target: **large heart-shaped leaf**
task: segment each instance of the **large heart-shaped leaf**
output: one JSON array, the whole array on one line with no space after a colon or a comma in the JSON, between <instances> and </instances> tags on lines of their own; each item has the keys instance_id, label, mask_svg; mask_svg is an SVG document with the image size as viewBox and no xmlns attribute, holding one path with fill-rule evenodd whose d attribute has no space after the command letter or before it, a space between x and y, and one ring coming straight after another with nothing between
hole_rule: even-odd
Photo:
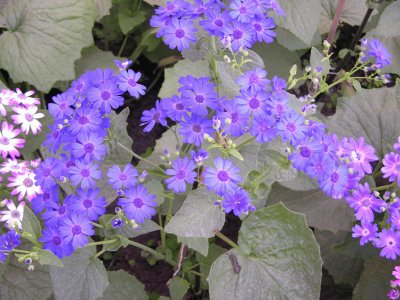
<instances>
[{"instance_id":1,"label":"large heart-shaped leaf","mask_svg":"<svg viewBox=\"0 0 400 300\"><path fill-rule=\"evenodd\" d=\"M89 46L93 43L92 28L96 14L95 8L92 0L9 0L0 12L0 24L4 24L7 30L0 37L0 65L9 72L12 79L16 82L26 81L34 85L38 89L47 93L56 81L69 80L74 79L75 75L74 66L74 61L80 57L82 48Z\"/></svg>"},{"instance_id":2,"label":"large heart-shaped leaf","mask_svg":"<svg viewBox=\"0 0 400 300\"><path fill-rule=\"evenodd\" d=\"M116 300L123 300L127 299L134 300L140 300L147 299L147 295L144 289L144 285L140 282L133 276L129 274L122 270L107 272L108 275L109 285L105 291L103 297L99 300L107 300L111 299Z\"/></svg>"}]
</instances>

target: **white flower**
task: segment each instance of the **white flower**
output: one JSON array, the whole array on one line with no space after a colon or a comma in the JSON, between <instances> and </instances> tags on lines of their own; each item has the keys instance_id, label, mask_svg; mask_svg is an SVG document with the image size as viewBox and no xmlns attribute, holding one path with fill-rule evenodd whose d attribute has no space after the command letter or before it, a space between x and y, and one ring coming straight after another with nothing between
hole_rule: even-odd
<instances>
[{"instance_id":1,"label":"white flower","mask_svg":"<svg viewBox=\"0 0 400 300\"><path fill-rule=\"evenodd\" d=\"M27 162L25 161L20 162L16 159L14 159L8 158L7 160L0 165L0 173L2 173L3 174L12 172L13 173L23 174L24 173L28 170L29 172L29 169L27 169Z\"/></svg>"},{"instance_id":2,"label":"white flower","mask_svg":"<svg viewBox=\"0 0 400 300\"><path fill-rule=\"evenodd\" d=\"M35 134L39 131L41 131L41 127L42 127L41 123L37 120L44 117L44 113L37 113L38 107L37 107L33 105L26 108L22 106L18 106L13 108L13 111L17 113L19 115L14 115L10 117L14 120L14 124L21 124L21 128L24 133L28 134L30 129L32 130L33 134Z\"/></svg>"},{"instance_id":3,"label":"white flower","mask_svg":"<svg viewBox=\"0 0 400 300\"><path fill-rule=\"evenodd\" d=\"M11 191L11 195L15 195L19 194L18 199L20 201L26 196L29 201L30 201L37 196L35 195L42 193L40 186L36 186L35 184L36 180L34 178L35 174L31 171L28 171L23 174L18 174L17 173L15 177L9 177L8 179L10 183L6 186L9 187L16 187Z\"/></svg>"},{"instance_id":4,"label":"white flower","mask_svg":"<svg viewBox=\"0 0 400 300\"><path fill-rule=\"evenodd\" d=\"M12 228L19 227L17 228L21 229L25 203L23 202L22 202L16 207L12 200L4 200L8 210L2 211L0 211L0 215L4 215L0 218L0 222L5 222L6 227Z\"/></svg>"}]
</instances>

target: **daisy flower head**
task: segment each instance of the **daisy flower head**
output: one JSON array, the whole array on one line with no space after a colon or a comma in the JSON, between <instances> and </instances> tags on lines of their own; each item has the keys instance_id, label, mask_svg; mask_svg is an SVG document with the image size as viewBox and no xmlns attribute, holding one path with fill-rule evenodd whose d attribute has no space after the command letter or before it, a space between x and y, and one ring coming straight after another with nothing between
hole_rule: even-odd
<instances>
[{"instance_id":1,"label":"daisy flower head","mask_svg":"<svg viewBox=\"0 0 400 300\"><path fill-rule=\"evenodd\" d=\"M44 243L43 248L49 250L54 253L57 257L61 259L62 257L71 255L73 251L73 247L70 243L66 243L58 228L59 227L48 226L47 228L42 231L42 236L38 240L43 243Z\"/></svg>"},{"instance_id":2,"label":"daisy flower head","mask_svg":"<svg viewBox=\"0 0 400 300\"><path fill-rule=\"evenodd\" d=\"M66 243L70 243L74 249L85 246L88 242L88 236L92 236L95 232L92 224L90 220L86 216L81 214L71 213L71 215L65 218L59 228L61 234L65 242Z\"/></svg>"},{"instance_id":3,"label":"daisy flower head","mask_svg":"<svg viewBox=\"0 0 400 300\"><path fill-rule=\"evenodd\" d=\"M113 166L108 170L107 175L108 179L108 183L113 185L113 188L116 189L129 188L134 186L138 181L137 176L138 176L138 172L137 171L131 164L127 164L123 169L122 171L120 167L121 166L115 165Z\"/></svg>"},{"instance_id":4,"label":"daisy flower head","mask_svg":"<svg viewBox=\"0 0 400 300\"><path fill-rule=\"evenodd\" d=\"M63 93L52 97L52 99L54 103L50 103L48 106L49 113L56 119L62 119L66 117L72 116L74 110L71 106L75 103L74 99L70 95L66 93Z\"/></svg>"},{"instance_id":5,"label":"daisy flower head","mask_svg":"<svg viewBox=\"0 0 400 300\"><path fill-rule=\"evenodd\" d=\"M97 221L100 216L104 215L106 208L107 203L104 197L100 196L100 189L92 189L84 190L79 187L76 191L76 195L71 197L67 197L65 202L68 210L75 212L78 214L82 214L88 217L92 221Z\"/></svg>"},{"instance_id":6,"label":"daisy flower head","mask_svg":"<svg viewBox=\"0 0 400 300\"><path fill-rule=\"evenodd\" d=\"M375 154L375 150L372 146L365 143L365 139L361 136L357 141L350 137L344 147L350 159L350 163L349 166L357 172L360 176L364 176L366 174L372 174L372 167L370 162L375 161L379 159Z\"/></svg>"},{"instance_id":7,"label":"daisy flower head","mask_svg":"<svg viewBox=\"0 0 400 300\"><path fill-rule=\"evenodd\" d=\"M400 155L392 152L385 155L383 161L383 166L381 170L383 174L383 178L388 178L389 182L394 182L396 179L398 184L400 187Z\"/></svg>"},{"instance_id":8,"label":"daisy flower head","mask_svg":"<svg viewBox=\"0 0 400 300\"><path fill-rule=\"evenodd\" d=\"M155 208L158 204L154 201L157 195L150 194L146 188L140 184L135 187L130 188L125 190L123 198L119 198L118 205L120 205L125 213L128 219L133 220L137 223L140 224L144 223L145 219L150 219L156 212Z\"/></svg>"},{"instance_id":9,"label":"daisy flower head","mask_svg":"<svg viewBox=\"0 0 400 300\"><path fill-rule=\"evenodd\" d=\"M17 115L13 115L10 117L14 120L14 124L21 124L21 128L22 132L28 134L30 130L31 130L34 135L39 131L41 131L42 126L40 122L37 120L44 117L44 113L38 113L38 107L36 106L30 106L26 108L21 106L13 107L13 111L17 113Z\"/></svg>"},{"instance_id":10,"label":"daisy flower head","mask_svg":"<svg viewBox=\"0 0 400 300\"><path fill-rule=\"evenodd\" d=\"M0 222L5 222L5 225L10 228L16 228L21 229L25 203L23 202L19 203L17 207L12 200L10 200L6 199L1 202L6 206L8 210L6 210L0 211Z\"/></svg>"},{"instance_id":11,"label":"daisy flower head","mask_svg":"<svg viewBox=\"0 0 400 300\"><path fill-rule=\"evenodd\" d=\"M111 110L119 107L123 105L125 99L121 96L122 92L114 81L111 80L89 88L87 93L87 97L88 101L92 104L94 108L99 109L101 113L105 113L107 114L111 113Z\"/></svg>"},{"instance_id":12,"label":"daisy flower head","mask_svg":"<svg viewBox=\"0 0 400 300\"><path fill-rule=\"evenodd\" d=\"M191 117L187 117L186 120L180 123L181 127L179 129L179 134L183 136L183 142L193 144L199 147L203 142L204 138L204 134L211 134L215 131L212 126L212 120L205 117L198 116L193 114Z\"/></svg>"},{"instance_id":13,"label":"daisy flower head","mask_svg":"<svg viewBox=\"0 0 400 300\"><path fill-rule=\"evenodd\" d=\"M360 244L361 246L369 242L374 240L377 234L378 229L377 224L370 223L362 220L361 225L355 225L352 229L352 237L355 238L361 238L360 240Z\"/></svg>"},{"instance_id":14,"label":"daisy flower head","mask_svg":"<svg viewBox=\"0 0 400 300\"><path fill-rule=\"evenodd\" d=\"M190 44L196 42L196 34L197 30L192 20L190 19L179 19L174 17L169 24L164 27L163 31L164 41L169 47L171 49L177 48L178 51L181 51L190 47Z\"/></svg>"},{"instance_id":15,"label":"daisy flower head","mask_svg":"<svg viewBox=\"0 0 400 300\"><path fill-rule=\"evenodd\" d=\"M387 229L383 228L381 233L380 231L377 238L375 240L375 246L378 248L382 248L381 253L380 251L380 256L389 259L395 260L398 255L400 255L400 232L396 231L395 231L391 228L387 230Z\"/></svg>"},{"instance_id":16,"label":"daisy flower head","mask_svg":"<svg viewBox=\"0 0 400 300\"><path fill-rule=\"evenodd\" d=\"M31 171L27 171L22 174L15 174L15 176L8 178L9 182L8 187L14 187L10 194L14 196L18 194L18 200L21 201L26 196L27 200L30 201L39 194L42 193L41 187L36 185L35 184L35 178L34 180L35 174Z\"/></svg>"},{"instance_id":17,"label":"daisy flower head","mask_svg":"<svg viewBox=\"0 0 400 300\"><path fill-rule=\"evenodd\" d=\"M142 114L140 126L145 126L143 130L145 132L149 132L153 129L155 125L159 123L163 126L167 125L166 115L160 103L157 99L156 103L156 107L151 109L152 110L144 110Z\"/></svg>"},{"instance_id":18,"label":"daisy flower head","mask_svg":"<svg viewBox=\"0 0 400 300\"><path fill-rule=\"evenodd\" d=\"M247 191L241 188L236 188L235 190L231 191L227 191L224 195L224 199L222 203L222 206L225 212L226 213L230 213L232 210L234 215L239 216L243 213L247 213L249 209L249 206L251 199Z\"/></svg>"},{"instance_id":19,"label":"daisy flower head","mask_svg":"<svg viewBox=\"0 0 400 300\"><path fill-rule=\"evenodd\" d=\"M93 180L100 180L102 176L102 172L99 169L99 165L92 162L86 163L82 160L75 160L75 166L71 166L69 169L70 179L73 185L76 186L80 184L81 188L85 189L89 188L93 188L96 186L96 182Z\"/></svg>"},{"instance_id":20,"label":"daisy flower head","mask_svg":"<svg viewBox=\"0 0 400 300\"><path fill-rule=\"evenodd\" d=\"M139 80L141 76L140 72L135 73L134 71L129 69L130 70L122 70L119 75L118 78L118 86L121 91L128 91L131 96L136 98L137 100L140 96L145 94L146 87L145 86L138 83Z\"/></svg>"},{"instance_id":21,"label":"daisy flower head","mask_svg":"<svg viewBox=\"0 0 400 300\"><path fill-rule=\"evenodd\" d=\"M270 80L266 79L267 73L263 68L259 67L255 68L257 69L247 71L236 80L237 84L240 86L241 90L248 91L252 93L253 94L260 90L265 91L270 83Z\"/></svg>"},{"instance_id":22,"label":"daisy flower head","mask_svg":"<svg viewBox=\"0 0 400 300\"><path fill-rule=\"evenodd\" d=\"M172 176L164 181L167 183L168 190L173 190L177 193L186 191L186 183L193 184L195 178L197 174L194 170L196 167L194 161L186 157L185 156L182 160L179 156L177 159L172 162L172 168L168 169L165 171L167 175Z\"/></svg>"},{"instance_id":23,"label":"daisy flower head","mask_svg":"<svg viewBox=\"0 0 400 300\"><path fill-rule=\"evenodd\" d=\"M0 133L0 152L3 158L5 158L9 155L13 159L20 156L20 154L17 148L23 148L25 144L25 140L20 138L16 138L20 133L20 129L14 129L13 125L7 123L7 121L3 121Z\"/></svg>"},{"instance_id":24,"label":"daisy flower head","mask_svg":"<svg viewBox=\"0 0 400 300\"><path fill-rule=\"evenodd\" d=\"M377 64L381 65L383 67L391 64L391 54L388 52L386 48L380 41L376 39L371 39L373 40L368 41L368 49L369 47L368 56L371 58L375 59Z\"/></svg>"}]
</instances>

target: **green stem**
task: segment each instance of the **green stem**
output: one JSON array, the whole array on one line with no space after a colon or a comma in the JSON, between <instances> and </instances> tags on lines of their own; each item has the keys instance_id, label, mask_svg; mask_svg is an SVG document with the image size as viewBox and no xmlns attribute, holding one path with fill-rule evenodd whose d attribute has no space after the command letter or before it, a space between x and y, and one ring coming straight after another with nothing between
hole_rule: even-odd
<instances>
[{"instance_id":1,"label":"green stem","mask_svg":"<svg viewBox=\"0 0 400 300\"><path fill-rule=\"evenodd\" d=\"M238 248L239 246L223 234L221 232L217 231L215 231L215 235L220 238L220 239L224 241L233 248Z\"/></svg>"},{"instance_id":2,"label":"green stem","mask_svg":"<svg viewBox=\"0 0 400 300\"><path fill-rule=\"evenodd\" d=\"M123 42L118 52L117 56L119 57L121 56L124 49L126 45L128 38L129 35L127 34L124 38Z\"/></svg>"},{"instance_id":3,"label":"green stem","mask_svg":"<svg viewBox=\"0 0 400 300\"><path fill-rule=\"evenodd\" d=\"M396 182L394 182L391 184L377 187L373 187L372 186L371 191L381 191L386 190L390 188L395 186L396 184Z\"/></svg>"},{"instance_id":4,"label":"green stem","mask_svg":"<svg viewBox=\"0 0 400 300\"><path fill-rule=\"evenodd\" d=\"M255 139L257 137L253 136L252 137L243 142L236 147L237 151L238 150Z\"/></svg>"},{"instance_id":5,"label":"green stem","mask_svg":"<svg viewBox=\"0 0 400 300\"><path fill-rule=\"evenodd\" d=\"M97 258L106 252L106 249L103 249L95 255L94 258Z\"/></svg>"},{"instance_id":6,"label":"green stem","mask_svg":"<svg viewBox=\"0 0 400 300\"><path fill-rule=\"evenodd\" d=\"M163 251L163 253L165 253L166 247L166 236L165 232L163 228L162 217L161 211L159 211L158 214L159 223L160 229L161 243Z\"/></svg>"},{"instance_id":7,"label":"green stem","mask_svg":"<svg viewBox=\"0 0 400 300\"><path fill-rule=\"evenodd\" d=\"M11 251L17 253L26 254L30 254L33 252L29 251L16 249L12 249Z\"/></svg>"},{"instance_id":8,"label":"green stem","mask_svg":"<svg viewBox=\"0 0 400 300\"><path fill-rule=\"evenodd\" d=\"M127 243L138 248L143 250L149 253L159 260L165 260L165 261L173 266L177 265L176 264L175 262L170 259L168 259L165 255L161 254L153 249L148 247L144 245L131 240L130 239Z\"/></svg>"},{"instance_id":9,"label":"green stem","mask_svg":"<svg viewBox=\"0 0 400 300\"><path fill-rule=\"evenodd\" d=\"M120 143L117 144L124 149L136 158L145 162L151 165L159 170L164 173L164 171L161 167L150 161L142 157L138 154L134 152L130 149L126 147Z\"/></svg>"},{"instance_id":10,"label":"green stem","mask_svg":"<svg viewBox=\"0 0 400 300\"><path fill-rule=\"evenodd\" d=\"M105 227L97 223L93 222L91 222L92 225L99 228L103 228Z\"/></svg>"},{"instance_id":11,"label":"green stem","mask_svg":"<svg viewBox=\"0 0 400 300\"><path fill-rule=\"evenodd\" d=\"M89 247L94 246L103 245L112 244L118 241L117 239L113 239L111 240L107 240L96 242L92 242L85 245L85 247Z\"/></svg>"},{"instance_id":12,"label":"green stem","mask_svg":"<svg viewBox=\"0 0 400 300\"><path fill-rule=\"evenodd\" d=\"M188 270L188 272L200 277L204 277L202 276L204 275L196 271L190 270Z\"/></svg>"},{"instance_id":13,"label":"green stem","mask_svg":"<svg viewBox=\"0 0 400 300\"><path fill-rule=\"evenodd\" d=\"M379 161L374 170L371 176L374 178L375 178L375 177L379 172L383 164L382 161Z\"/></svg>"}]
</instances>

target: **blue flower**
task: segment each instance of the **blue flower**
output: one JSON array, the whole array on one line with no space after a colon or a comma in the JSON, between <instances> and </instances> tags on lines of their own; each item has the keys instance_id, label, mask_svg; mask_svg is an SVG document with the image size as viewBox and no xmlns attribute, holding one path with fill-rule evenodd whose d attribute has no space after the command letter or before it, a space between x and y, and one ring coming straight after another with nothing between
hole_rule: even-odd
<instances>
[{"instance_id":1,"label":"blue flower","mask_svg":"<svg viewBox=\"0 0 400 300\"><path fill-rule=\"evenodd\" d=\"M38 240L43 243L44 243L43 248L49 250L55 254L55 255L61 259L62 257L71 255L73 251L73 248L71 244L67 243L65 243L64 239L59 231L57 227L48 227L42 231L42 236Z\"/></svg>"},{"instance_id":2,"label":"blue flower","mask_svg":"<svg viewBox=\"0 0 400 300\"><path fill-rule=\"evenodd\" d=\"M294 167L300 171L305 171L311 160L313 156L317 153L322 153L323 147L319 139L315 138L306 138L298 142L297 147L298 151L295 152L288 157Z\"/></svg>"},{"instance_id":3,"label":"blue flower","mask_svg":"<svg viewBox=\"0 0 400 300\"><path fill-rule=\"evenodd\" d=\"M230 3L229 7L231 8L230 15L232 19L235 19L242 23L249 23L254 17L256 12L255 10L256 8L255 1L251 0L232 0L234 1L230 1Z\"/></svg>"},{"instance_id":4,"label":"blue flower","mask_svg":"<svg viewBox=\"0 0 400 300\"><path fill-rule=\"evenodd\" d=\"M151 109L152 110L147 110L143 111L141 119L141 123L140 126L142 126L146 125L144 129L143 130L144 132L148 132L152 130L154 128L155 124L159 123L163 126L167 126L166 116L161 106L159 101L157 99L156 103L156 107Z\"/></svg>"},{"instance_id":5,"label":"blue flower","mask_svg":"<svg viewBox=\"0 0 400 300\"><path fill-rule=\"evenodd\" d=\"M94 108L100 109L100 112L109 114L111 112L111 108L115 109L123 105L125 99L121 96L123 92L118 88L115 82L111 81L107 81L97 86L89 88L87 94L87 98L90 103L92 103Z\"/></svg>"},{"instance_id":6,"label":"blue flower","mask_svg":"<svg viewBox=\"0 0 400 300\"><path fill-rule=\"evenodd\" d=\"M210 135L214 131L212 125L212 121L206 118L202 118L202 117L197 115L193 115L187 118L187 120L180 123L181 127L179 129L179 133L183 138L183 142L195 145L199 147L203 142L205 132Z\"/></svg>"},{"instance_id":7,"label":"blue flower","mask_svg":"<svg viewBox=\"0 0 400 300\"><path fill-rule=\"evenodd\" d=\"M58 202L59 200L59 193L58 186L54 186L48 190L43 191L43 193L38 195L34 198L33 198L31 202L31 206L35 214L37 214L43 211L47 204L47 203Z\"/></svg>"},{"instance_id":8,"label":"blue flower","mask_svg":"<svg viewBox=\"0 0 400 300\"><path fill-rule=\"evenodd\" d=\"M275 118L274 118L270 116L267 116L263 117L255 117L252 122L252 124L250 130L250 134L256 137L256 141L260 143L264 143L273 140L277 135L277 131L275 127L276 122Z\"/></svg>"},{"instance_id":9,"label":"blue flower","mask_svg":"<svg viewBox=\"0 0 400 300\"><path fill-rule=\"evenodd\" d=\"M56 96L52 97L52 99L54 103L50 103L48 106L49 112L55 119L63 119L64 117L68 117L72 115L74 111L70 106L71 106L75 103L74 98L67 94L68 93L64 93Z\"/></svg>"},{"instance_id":10,"label":"blue flower","mask_svg":"<svg viewBox=\"0 0 400 300\"><path fill-rule=\"evenodd\" d=\"M60 161L54 158L46 158L39 166L39 167L34 170L35 176L35 181L36 179L35 185L39 186L40 185L43 189L48 190L52 188L52 187L56 185L56 183L55 179L62 175L63 168L61 164L60 165Z\"/></svg>"},{"instance_id":11,"label":"blue flower","mask_svg":"<svg viewBox=\"0 0 400 300\"><path fill-rule=\"evenodd\" d=\"M383 231L378 234L378 238L375 239L374 244L377 248L383 248L380 253L380 256L389 259L395 260L398 254L399 256L400 254L400 232L396 231L395 231L391 228L387 230L387 229L383 228L382 230Z\"/></svg>"},{"instance_id":12,"label":"blue flower","mask_svg":"<svg viewBox=\"0 0 400 300\"><path fill-rule=\"evenodd\" d=\"M196 42L196 32L197 30L193 23L193 21L188 19L182 19L172 18L170 23L163 29L163 34L165 43L172 49L176 48L180 51L190 48L190 44Z\"/></svg>"},{"instance_id":13,"label":"blue flower","mask_svg":"<svg viewBox=\"0 0 400 300\"><path fill-rule=\"evenodd\" d=\"M225 133L230 135L236 137L243 135L246 131L247 126L248 127L249 113L239 113L237 107L236 102L228 100L223 103L221 108L218 114L218 118L221 119L222 124Z\"/></svg>"},{"instance_id":14,"label":"blue flower","mask_svg":"<svg viewBox=\"0 0 400 300\"><path fill-rule=\"evenodd\" d=\"M101 216L105 213L106 209L107 203L104 197L100 197L99 192L100 194L100 189L91 189L85 190L78 188L76 191L76 196L67 197L65 202L69 210L81 215L87 216L89 220L94 221L98 220L99 216Z\"/></svg>"},{"instance_id":15,"label":"blue flower","mask_svg":"<svg viewBox=\"0 0 400 300\"><path fill-rule=\"evenodd\" d=\"M380 41L376 39L373 39L368 42L369 49L368 54L369 57L374 58L376 59L376 63L381 65L382 67L388 65L392 64L391 63L390 58L391 60L391 55Z\"/></svg>"},{"instance_id":16,"label":"blue flower","mask_svg":"<svg viewBox=\"0 0 400 300\"><path fill-rule=\"evenodd\" d=\"M227 25L223 30L225 34L229 35L229 36L231 40L231 47L233 51L239 51L241 47L242 48L247 49L245 48L250 48L253 44L253 30L252 26L248 24L244 24L237 21L232 21L232 23Z\"/></svg>"},{"instance_id":17,"label":"blue flower","mask_svg":"<svg viewBox=\"0 0 400 300\"><path fill-rule=\"evenodd\" d=\"M253 96L256 92L261 91L266 91L266 90L270 83L270 80L266 79L267 73L264 69L258 67L255 69L246 71L244 74L237 78L236 82L240 86L241 90L251 93Z\"/></svg>"},{"instance_id":18,"label":"blue flower","mask_svg":"<svg viewBox=\"0 0 400 300\"><path fill-rule=\"evenodd\" d=\"M93 230L93 226L88 218L84 215L79 215L75 213L71 213L71 215L65 218L59 228L61 234L66 244L70 242L74 250L79 247L82 247L88 243L88 236L91 236L95 234L95 231Z\"/></svg>"},{"instance_id":19,"label":"blue flower","mask_svg":"<svg viewBox=\"0 0 400 300\"><path fill-rule=\"evenodd\" d=\"M231 19L229 15L229 11L225 10L221 12L220 8L218 6L214 6L213 8L206 11L205 14L205 18L206 19L200 20L199 25L201 26L212 35L214 35L222 37L223 35L223 29L226 24L231 21Z\"/></svg>"},{"instance_id":20,"label":"blue flower","mask_svg":"<svg viewBox=\"0 0 400 300\"><path fill-rule=\"evenodd\" d=\"M126 70L128 71L123 70L118 77L118 85L121 91L128 91L131 96L137 98L137 100L140 96L138 95L144 95L145 93L146 87L143 85L137 83L141 76L140 72L135 73L133 70Z\"/></svg>"},{"instance_id":21,"label":"blue flower","mask_svg":"<svg viewBox=\"0 0 400 300\"><path fill-rule=\"evenodd\" d=\"M161 6L156 9L155 8L155 13L161 17L163 18L174 17L180 17L184 16L189 6L189 3L183 0L174 0L172 1L167 1L165 6Z\"/></svg>"},{"instance_id":22,"label":"blue flower","mask_svg":"<svg viewBox=\"0 0 400 300\"><path fill-rule=\"evenodd\" d=\"M216 194L220 195L220 196L224 195L226 191L230 191L236 188L238 183L242 182L242 178L240 175L240 169L234 166L232 161L218 157L214 159L215 168L210 167L206 167L202 175L204 183L209 190L214 190Z\"/></svg>"},{"instance_id":23,"label":"blue flower","mask_svg":"<svg viewBox=\"0 0 400 300\"><path fill-rule=\"evenodd\" d=\"M258 17L253 20L252 21L252 25L254 29L253 40L255 42L259 42L272 43L274 39L277 35L277 33L273 30L276 26L273 19L262 16L263 17Z\"/></svg>"},{"instance_id":24,"label":"blue flower","mask_svg":"<svg viewBox=\"0 0 400 300\"><path fill-rule=\"evenodd\" d=\"M80 133L98 132L100 130L104 130L102 123L102 119L101 115L98 110L88 107L81 107L75 111L75 117L69 122L68 131L73 135L77 135Z\"/></svg>"},{"instance_id":25,"label":"blue flower","mask_svg":"<svg viewBox=\"0 0 400 300\"><path fill-rule=\"evenodd\" d=\"M326 178L320 182L320 186L325 193L335 199L340 199L344 196L349 179L347 166L341 165L335 167Z\"/></svg>"},{"instance_id":26,"label":"blue flower","mask_svg":"<svg viewBox=\"0 0 400 300\"><path fill-rule=\"evenodd\" d=\"M160 102L162 109L169 118L174 121L181 121L183 117L187 114L187 109L185 101L184 101L179 97L175 95L169 98L163 98Z\"/></svg>"},{"instance_id":27,"label":"blue flower","mask_svg":"<svg viewBox=\"0 0 400 300\"><path fill-rule=\"evenodd\" d=\"M75 158L82 159L86 164L94 160L100 161L107 153L107 147L103 144L104 140L103 138L97 135L97 133L93 133L87 134L83 133L77 136L76 143L71 144L72 153Z\"/></svg>"},{"instance_id":28,"label":"blue flower","mask_svg":"<svg viewBox=\"0 0 400 300\"><path fill-rule=\"evenodd\" d=\"M224 199L222 203L222 206L225 212L225 213L229 213L233 210L234 215L238 216L242 214L243 213L247 213L249 209L249 205L251 200L249 195L247 191L243 189L239 188L237 188L232 191L227 191L224 195Z\"/></svg>"},{"instance_id":29,"label":"blue flower","mask_svg":"<svg viewBox=\"0 0 400 300\"><path fill-rule=\"evenodd\" d=\"M300 115L294 111L289 111L284 114L278 123L277 126L278 131L283 141L293 141L295 142L301 140L305 137L308 130L306 126L304 125L305 119Z\"/></svg>"},{"instance_id":30,"label":"blue flower","mask_svg":"<svg viewBox=\"0 0 400 300\"><path fill-rule=\"evenodd\" d=\"M135 187L125 190L125 198L119 198L118 204L122 207L128 219L135 220L135 222L140 224L144 223L145 219L150 219L156 212L154 208L158 204L154 201L156 196L149 193L143 185L140 184Z\"/></svg>"},{"instance_id":31,"label":"blue flower","mask_svg":"<svg viewBox=\"0 0 400 300\"><path fill-rule=\"evenodd\" d=\"M186 157L185 156L182 160L179 156L175 161L172 162L172 168L165 171L167 175L172 176L164 181L167 183L168 190L173 190L177 193L186 191L186 183L193 184L194 180L196 176L196 172L192 171L197 167L193 161Z\"/></svg>"},{"instance_id":32,"label":"blue flower","mask_svg":"<svg viewBox=\"0 0 400 300\"><path fill-rule=\"evenodd\" d=\"M112 184L114 189L118 189L127 188L133 187L137 182L137 178L138 174L137 169L133 168L131 164L127 164L122 171L118 165L115 165L110 168L107 173L107 177L109 178L108 183Z\"/></svg>"},{"instance_id":33,"label":"blue flower","mask_svg":"<svg viewBox=\"0 0 400 300\"><path fill-rule=\"evenodd\" d=\"M76 186L80 184L82 188L86 189L89 188L94 188L96 185L94 179L99 180L101 179L102 175L101 171L99 169L99 165L92 163L86 163L81 160L77 160L75 163L75 166L70 167L69 171L70 173L70 179L73 185Z\"/></svg>"},{"instance_id":34,"label":"blue flower","mask_svg":"<svg viewBox=\"0 0 400 300\"><path fill-rule=\"evenodd\" d=\"M67 205L62 205L57 202L51 201L47 201L45 207L46 205L46 211L42 214L42 218L47 226L56 226L60 224L63 219L67 216L69 212L66 206ZM67 198L72 196L67 196Z\"/></svg>"},{"instance_id":35,"label":"blue flower","mask_svg":"<svg viewBox=\"0 0 400 300\"><path fill-rule=\"evenodd\" d=\"M377 234L378 229L377 224L373 224L368 222L362 221L361 226L356 224L352 229L352 236L353 238L357 238L361 237L360 242L361 246L369 242L374 240Z\"/></svg>"},{"instance_id":36,"label":"blue flower","mask_svg":"<svg viewBox=\"0 0 400 300\"><path fill-rule=\"evenodd\" d=\"M265 112L266 107L267 93L263 91L259 91L254 94L250 92L242 91L241 92L242 95L235 98L235 102L238 108L238 112L242 114L250 114L254 117L258 117L263 118L266 114L266 110Z\"/></svg>"}]
</instances>

